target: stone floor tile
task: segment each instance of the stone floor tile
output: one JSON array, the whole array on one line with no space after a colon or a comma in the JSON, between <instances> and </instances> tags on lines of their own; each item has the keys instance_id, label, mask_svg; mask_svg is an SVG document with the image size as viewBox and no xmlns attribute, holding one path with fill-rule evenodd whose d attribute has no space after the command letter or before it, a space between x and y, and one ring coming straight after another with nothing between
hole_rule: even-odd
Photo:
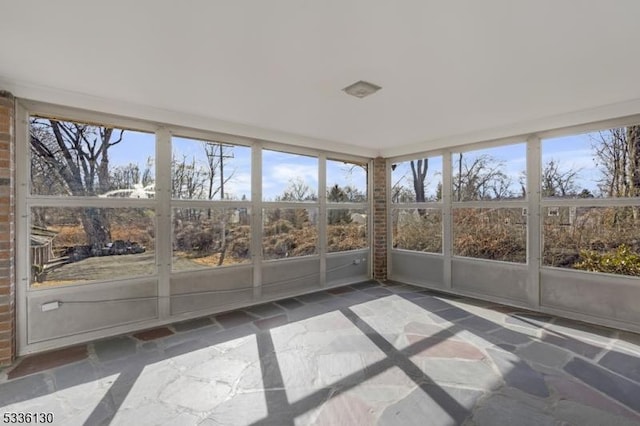
<instances>
[{"instance_id":1,"label":"stone floor tile","mask_svg":"<svg viewBox=\"0 0 640 426\"><path fill-rule=\"evenodd\" d=\"M534 370L516 355L498 350L488 349L487 351L493 361L502 375L506 384L534 396L545 398L549 396L549 391L544 380L544 376L540 373Z\"/></svg>"},{"instance_id":2,"label":"stone floor tile","mask_svg":"<svg viewBox=\"0 0 640 426\"><path fill-rule=\"evenodd\" d=\"M441 336L441 338L454 338L454 334L452 331L445 328L441 325L429 323L415 321L411 321L406 324L402 330L404 333L427 337L437 335Z\"/></svg>"},{"instance_id":3,"label":"stone floor tile","mask_svg":"<svg viewBox=\"0 0 640 426\"><path fill-rule=\"evenodd\" d=\"M393 292L385 288L381 287L371 287L373 288L363 289L362 291L367 294L377 297L383 297L388 296L394 294Z\"/></svg>"},{"instance_id":4,"label":"stone floor tile","mask_svg":"<svg viewBox=\"0 0 640 426\"><path fill-rule=\"evenodd\" d=\"M413 425L420 426L427 424L440 425L462 424L466 418L470 417L473 408L478 400L482 395L480 391L428 384L425 384L412 392L398 402L388 407L378 420L378 425L385 425L394 426L398 425L409 426Z\"/></svg>"},{"instance_id":5,"label":"stone floor tile","mask_svg":"<svg viewBox=\"0 0 640 426\"><path fill-rule=\"evenodd\" d=\"M183 410L157 403L150 402L141 406L118 410L113 420L110 424L115 425L136 425L140 424L169 426L176 425L198 425L200 418Z\"/></svg>"},{"instance_id":6,"label":"stone floor tile","mask_svg":"<svg viewBox=\"0 0 640 426\"><path fill-rule=\"evenodd\" d=\"M291 298L287 299L281 300L274 302L278 305L288 310L295 309L300 307L304 305L301 302L294 298Z\"/></svg>"},{"instance_id":7,"label":"stone floor tile","mask_svg":"<svg viewBox=\"0 0 640 426\"><path fill-rule=\"evenodd\" d=\"M56 390L64 389L70 387L89 381L98 380L102 375L101 373L94 363L88 360L85 360L80 362L60 367L52 370L51 374L53 375L54 383Z\"/></svg>"},{"instance_id":8,"label":"stone floor tile","mask_svg":"<svg viewBox=\"0 0 640 426\"><path fill-rule=\"evenodd\" d=\"M173 324L173 328L174 328L176 332L182 332L191 330L211 325L213 323L209 317L202 317L198 318Z\"/></svg>"},{"instance_id":9,"label":"stone floor tile","mask_svg":"<svg viewBox=\"0 0 640 426\"><path fill-rule=\"evenodd\" d=\"M545 378L549 385L555 392L559 400L571 401L615 415L625 417L640 424L640 413L636 413L607 396L576 380L572 380L566 377L554 376L549 376Z\"/></svg>"},{"instance_id":10,"label":"stone floor tile","mask_svg":"<svg viewBox=\"0 0 640 426\"><path fill-rule=\"evenodd\" d=\"M378 282L374 281L368 281L364 282L350 285L350 287L355 289L357 290L361 290L374 287L379 287L380 285Z\"/></svg>"},{"instance_id":11,"label":"stone floor tile","mask_svg":"<svg viewBox=\"0 0 640 426\"><path fill-rule=\"evenodd\" d=\"M431 316L438 322L455 321L472 315L471 313L462 309L455 307L451 307L451 308L439 311Z\"/></svg>"},{"instance_id":12,"label":"stone floor tile","mask_svg":"<svg viewBox=\"0 0 640 426\"><path fill-rule=\"evenodd\" d=\"M561 347L582 356L593 359L604 350L603 348L594 343L583 342L573 337L555 333L551 331L542 331L542 341Z\"/></svg>"},{"instance_id":13,"label":"stone floor tile","mask_svg":"<svg viewBox=\"0 0 640 426\"><path fill-rule=\"evenodd\" d=\"M565 350L556 347L551 345L540 342L532 342L531 344L517 349L516 353L520 358L530 362L540 364L547 367L560 368L566 364L573 355Z\"/></svg>"},{"instance_id":14,"label":"stone floor tile","mask_svg":"<svg viewBox=\"0 0 640 426\"><path fill-rule=\"evenodd\" d=\"M22 358L16 366L9 371L7 375L9 379L12 379L46 370L78 361L88 357L86 345L81 345L29 356Z\"/></svg>"},{"instance_id":15,"label":"stone floor tile","mask_svg":"<svg viewBox=\"0 0 640 426\"><path fill-rule=\"evenodd\" d=\"M215 316L216 321L221 324L223 328L227 329L249 323L253 322L256 318L242 311L232 311L230 312L223 313Z\"/></svg>"},{"instance_id":16,"label":"stone floor tile","mask_svg":"<svg viewBox=\"0 0 640 426\"><path fill-rule=\"evenodd\" d=\"M354 292L358 290L348 286L341 286L343 287L338 287L325 290L328 293L333 295L337 295Z\"/></svg>"},{"instance_id":17,"label":"stone floor tile","mask_svg":"<svg viewBox=\"0 0 640 426\"><path fill-rule=\"evenodd\" d=\"M148 341L157 339L169 336L175 333L167 327L154 328L154 329L147 330L140 332L132 334L137 339L143 341Z\"/></svg>"},{"instance_id":18,"label":"stone floor tile","mask_svg":"<svg viewBox=\"0 0 640 426\"><path fill-rule=\"evenodd\" d=\"M432 296L429 293L420 291L412 291L414 292L396 293L397 294L401 297L408 300L414 300Z\"/></svg>"},{"instance_id":19,"label":"stone floor tile","mask_svg":"<svg viewBox=\"0 0 640 426\"><path fill-rule=\"evenodd\" d=\"M462 342L454 340L427 338L420 336L414 336L410 335L408 339L410 345L415 345L417 346L429 343L427 348L415 353L415 357L438 358L464 359L469 360L480 360L485 357L484 353L474 346L466 342Z\"/></svg>"},{"instance_id":20,"label":"stone floor tile","mask_svg":"<svg viewBox=\"0 0 640 426\"><path fill-rule=\"evenodd\" d=\"M599 327L579 322L566 319L558 318L553 323L546 326L546 328L552 332L562 335L566 335L581 340L586 340L596 342L603 346L609 344L614 337L615 331L609 328Z\"/></svg>"},{"instance_id":21,"label":"stone floor tile","mask_svg":"<svg viewBox=\"0 0 640 426\"><path fill-rule=\"evenodd\" d=\"M243 310L260 318L266 318L275 316L283 314L284 310L279 306L273 303L265 303L267 304L262 304L249 307Z\"/></svg>"},{"instance_id":22,"label":"stone floor tile","mask_svg":"<svg viewBox=\"0 0 640 426\"><path fill-rule=\"evenodd\" d=\"M0 390L2 397L0 398L1 406L5 407L7 405L28 400L46 395L53 389L53 383L42 373L16 379L1 385Z\"/></svg>"},{"instance_id":23,"label":"stone floor tile","mask_svg":"<svg viewBox=\"0 0 640 426\"><path fill-rule=\"evenodd\" d=\"M640 383L640 361L638 357L615 351L608 351L599 362L599 364L625 377Z\"/></svg>"},{"instance_id":24,"label":"stone floor tile","mask_svg":"<svg viewBox=\"0 0 640 426\"><path fill-rule=\"evenodd\" d=\"M209 321L208 325L204 325L200 327L190 329L186 331L179 332L165 338L161 342L165 350L176 345L188 342L208 342L211 337L221 330L220 326Z\"/></svg>"},{"instance_id":25,"label":"stone floor tile","mask_svg":"<svg viewBox=\"0 0 640 426\"><path fill-rule=\"evenodd\" d=\"M640 354L640 334L623 331L618 332L618 337L613 343L614 349L619 348L629 351L636 354Z\"/></svg>"},{"instance_id":26,"label":"stone floor tile","mask_svg":"<svg viewBox=\"0 0 640 426\"><path fill-rule=\"evenodd\" d=\"M454 306L448 302L432 296L428 296L423 298L413 300L410 302L421 307L427 311L433 313L437 313L443 310L450 309Z\"/></svg>"},{"instance_id":27,"label":"stone floor tile","mask_svg":"<svg viewBox=\"0 0 640 426\"><path fill-rule=\"evenodd\" d=\"M147 351L154 351L158 349L159 347L158 342L156 341L149 341L142 343L140 346L141 349Z\"/></svg>"},{"instance_id":28,"label":"stone floor tile","mask_svg":"<svg viewBox=\"0 0 640 426\"><path fill-rule=\"evenodd\" d=\"M258 328L262 330L266 330L283 325L288 323L287 315L282 314L282 315L275 316L254 321L254 323Z\"/></svg>"},{"instance_id":29,"label":"stone floor tile","mask_svg":"<svg viewBox=\"0 0 640 426\"><path fill-rule=\"evenodd\" d=\"M640 385L616 374L610 372L599 366L590 363L580 358L573 358L564 368L565 371L603 393L622 403L635 411L640 412L640 398L637 397L640 395Z\"/></svg>"},{"instance_id":30,"label":"stone floor tile","mask_svg":"<svg viewBox=\"0 0 640 426\"><path fill-rule=\"evenodd\" d=\"M493 390L502 385L503 381L501 376L496 373L486 362L481 361L454 359L439 359L435 358L423 359L416 357L411 357L412 361L416 363L425 374L434 382L450 385L458 385L470 388L486 391Z\"/></svg>"},{"instance_id":31,"label":"stone floor tile","mask_svg":"<svg viewBox=\"0 0 640 426\"><path fill-rule=\"evenodd\" d=\"M571 425L590 426L614 425L617 426L637 426L638 422L628 418L597 409L593 407L566 400L560 400L553 408L552 415L559 421L565 421Z\"/></svg>"},{"instance_id":32,"label":"stone floor tile","mask_svg":"<svg viewBox=\"0 0 640 426\"><path fill-rule=\"evenodd\" d=\"M135 340L126 336L112 338L98 341L93 344L94 351L100 361L105 362L129 356L135 354L137 350L137 344Z\"/></svg>"},{"instance_id":33,"label":"stone floor tile","mask_svg":"<svg viewBox=\"0 0 640 426\"><path fill-rule=\"evenodd\" d=\"M77 424L105 426L112 424L113 419L117 412L112 401L108 400L104 400L99 402L96 406L88 407L82 410L76 411L67 419L60 419L60 424L71 425Z\"/></svg>"},{"instance_id":34,"label":"stone floor tile","mask_svg":"<svg viewBox=\"0 0 640 426\"><path fill-rule=\"evenodd\" d=\"M391 286L384 286L384 287L397 294L403 294L414 293L420 288L412 286L403 284L397 284L399 285Z\"/></svg>"},{"instance_id":35,"label":"stone floor tile","mask_svg":"<svg viewBox=\"0 0 640 426\"><path fill-rule=\"evenodd\" d=\"M272 398L272 393L283 392L279 390L273 391L256 390L256 391L239 393L234 395L230 398L217 406L209 413L207 418L198 425L203 426L240 425L258 424L261 425L272 425L277 426L291 424L293 418L293 414L289 406L281 402L279 398ZM269 400L269 406L266 405Z\"/></svg>"},{"instance_id":36,"label":"stone floor tile","mask_svg":"<svg viewBox=\"0 0 640 426\"><path fill-rule=\"evenodd\" d=\"M542 313L532 312L524 311L526 312L513 312L510 317L519 319L533 326L539 327L543 327L549 324L553 317Z\"/></svg>"},{"instance_id":37,"label":"stone floor tile","mask_svg":"<svg viewBox=\"0 0 640 426\"><path fill-rule=\"evenodd\" d=\"M532 337L528 335L514 331L506 328L502 328L497 330L490 333L491 336L493 336L499 340L513 345L519 345L528 343L533 341Z\"/></svg>"},{"instance_id":38,"label":"stone floor tile","mask_svg":"<svg viewBox=\"0 0 640 426\"><path fill-rule=\"evenodd\" d=\"M337 425L370 425L375 424L375 419L373 407L361 398L351 393L343 393L329 399L317 409L316 409L311 418L306 418L305 420L315 425L324 425L328 426Z\"/></svg>"},{"instance_id":39,"label":"stone floor tile","mask_svg":"<svg viewBox=\"0 0 640 426\"><path fill-rule=\"evenodd\" d=\"M376 297L365 293L361 291L356 291L356 292L340 294L340 295L336 297L339 297L347 299L353 303L356 304L364 303L376 299Z\"/></svg>"},{"instance_id":40,"label":"stone floor tile","mask_svg":"<svg viewBox=\"0 0 640 426\"><path fill-rule=\"evenodd\" d=\"M463 328L469 328L467 329L483 332L489 332L496 329L501 328L500 324L490 321L478 316L474 315L474 316L467 318L461 320L456 323Z\"/></svg>"},{"instance_id":41,"label":"stone floor tile","mask_svg":"<svg viewBox=\"0 0 640 426\"><path fill-rule=\"evenodd\" d=\"M477 426L513 425L524 426L556 426L556 422L553 417L539 409L531 406L521 401L512 399L506 396L498 394L499 395L493 395L486 400L474 411L472 419L473 423Z\"/></svg>"},{"instance_id":42,"label":"stone floor tile","mask_svg":"<svg viewBox=\"0 0 640 426\"><path fill-rule=\"evenodd\" d=\"M334 296L323 291L321 292L311 293L296 297L296 299L297 299L305 303L316 303L332 299Z\"/></svg>"},{"instance_id":43,"label":"stone floor tile","mask_svg":"<svg viewBox=\"0 0 640 426\"><path fill-rule=\"evenodd\" d=\"M328 308L322 304L312 303L314 304L306 304L301 307L287 312L287 315L289 322L294 322L303 321L307 319L312 318L326 314L328 310Z\"/></svg>"},{"instance_id":44,"label":"stone floor tile","mask_svg":"<svg viewBox=\"0 0 640 426\"><path fill-rule=\"evenodd\" d=\"M347 308L353 305L353 301L343 297L332 297L331 299L325 300L318 303L324 307L324 308L333 311L338 311L343 308Z\"/></svg>"},{"instance_id":45,"label":"stone floor tile","mask_svg":"<svg viewBox=\"0 0 640 426\"><path fill-rule=\"evenodd\" d=\"M538 321L532 319L525 316L521 313L514 313L507 316L505 320L506 324L515 325L524 328L532 329L537 330L541 329L545 323Z\"/></svg>"}]
</instances>

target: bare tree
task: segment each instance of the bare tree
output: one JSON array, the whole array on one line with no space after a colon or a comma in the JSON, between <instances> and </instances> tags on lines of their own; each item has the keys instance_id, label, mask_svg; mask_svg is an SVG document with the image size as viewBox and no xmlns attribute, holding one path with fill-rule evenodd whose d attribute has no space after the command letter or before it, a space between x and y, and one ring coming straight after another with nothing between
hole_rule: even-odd
<instances>
[{"instance_id":1,"label":"bare tree","mask_svg":"<svg viewBox=\"0 0 640 426\"><path fill-rule=\"evenodd\" d=\"M597 136L592 138L592 146L595 152L595 162L601 174L599 182L599 187L602 193L612 197L620 197L628 195L629 185L628 175L629 159L628 147L625 128L616 128L605 131L598 132Z\"/></svg>"},{"instance_id":2,"label":"bare tree","mask_svg":"<svg viewBox=\"0 0 640 426\"><path fill-rule=\"evenodd\" d=\"M283 192L281 196L276 197L276 201L313 201L317 200L317 196L309 186L309 185L305 183L303 179L299 178L295 178L290 180L288 185Z\"/></svg>"},{"instance_id":3,"label":"bare tree","mask_svg":"<svg viewBox=\"0 0 640 426\"><path fill-rule=\"evenodd\" d=\"M562 170L557 161L551 159L544 164L541 177L542 183L542 197L559 197L576 196L578 189L575 182L580 172L580 169L576 169Z\"/></svg>"},{"instance_id":4,"label":"bare tree","mask_svg":"<svg viewBox=\"0 0 640 426\"><path fill-rule=\"evenodd\" d=\"M124 130L117 130L112 128L50 119L32 118L30 122L30 143L32 155L32 164L39 174L45 173L51 176L50 181L55 182L60 193L76 196L93 196L106 193L110 189L109 178L109 149L123 141ZM105 209L87 208L81 218L89 246L101 246L111 240L109 223Z\"/></svg>"},{"instance_id":5,"label":"bare tree","mask_svg":"<svg viewBox=\"0 0 640 426\"><path fill-rule=\"evenodd\" d=\"M225 193L224 188L227 182L231 180L234 174L234 170L228 171L225 177L225 170L226 160L230 158L234 158L232 147L224 145L220 143L208 142L204 144L204 148L207 159L207 165L208 200L214 199L220 193L220 199L225 199Z\"/></svg>"},{"instance_id":6,"label":"bare tree","mask_svg":"<svg viewBox=\"0 0 640 426\"><path fill-rule=\"evenodd\" d=\"M477 157L472 161L468 161L461 152L458 157L458 170L453 179L453 198L458 201L482 200L493 199L501 199L514 196L510 188L512 181L505 173L501 171L505 165L503 161L500 161L488 155L482 155Z\"/></svg>"},{"instance_id":7,"label":"bare tree","mask_svg":"<svg viewBox=\"0 0 640 426\"><path fill-rule=\"evenodd\" d=\"M428 157L423 159L413 160L410 161L411 177L404 175L399 178L391 187L391 197L393 202L426 202L426 190L428 183L426 181L429 165L429 161ZM412 190L403 185L403 181L407 180L411 178ZM397 164L392 164L392 170L396 170Z\"/></svg>"},{"instance_id":8,"label":"bare tree","mask_svg":"<svg viewBox=\"0 0 640 426\"><path fill-rule=\"evenodd\" d=\"M140 165L134 163L130 163L126 165L114 167L110 172L110 176L109 180L110 184L110 190L124 189L128 189L132 188L136 185L141 185L143 188L154 183L151 168L151 158L148 158L146 167L142 170L140 169Z\"/></svg>"},{"instance_id":9,"label":"bare tree","mask_svg":"<svg viewBox=\"0 0 640 426\"><path fill-rule=\"evenodd\" d=\"M412 173L413 183L414 190L416 198L416 202L425 202L425 182L428 170L429 162L428 158L424 159L412 160L410 163ZM418 209L419 215L423 217L426 216L426 209Z\"/></svg>"},{"instance_id":10,"label":"bare tree","mask_svg":"<svg viewBox=\"0 0 640 426\"><path fill-rule=\"evenodd\" d=\"M640 126L630 126L626 128L626 137L629 156L629 169L630 191L629 195L635 197L640 196Z\"/></svg>"}]
</instances>

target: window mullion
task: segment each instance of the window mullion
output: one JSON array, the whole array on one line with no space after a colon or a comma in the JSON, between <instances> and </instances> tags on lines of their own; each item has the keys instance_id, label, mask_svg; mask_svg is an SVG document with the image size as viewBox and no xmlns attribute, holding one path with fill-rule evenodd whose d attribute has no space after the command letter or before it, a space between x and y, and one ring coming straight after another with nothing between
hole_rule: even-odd
<instances>
[{"instance_id":1,"label":"window mullion","mask_svg":"<svg viewBox=\"0 0 640 426\"><path fill-rule=\"evenodd\" d=\"M156 133L156 187L155 191L156 203L156 236L156 255L158 274L159 318L166 318L170 316L170 297L171 291L170 287L172 246L171 213L171 133L165 128L161 128Z\"/></svg>"}]
</instances>

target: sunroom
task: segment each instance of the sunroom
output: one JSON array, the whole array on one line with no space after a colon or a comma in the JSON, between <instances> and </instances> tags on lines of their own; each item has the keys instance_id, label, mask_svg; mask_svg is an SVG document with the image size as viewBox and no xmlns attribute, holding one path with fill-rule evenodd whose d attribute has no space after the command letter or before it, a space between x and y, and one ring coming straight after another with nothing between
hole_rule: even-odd
<instances>
[{"instance_id":1,"label":"sunroom","mask_svg":"<svg viewBox=\"0 0 640 426\"><path fill-rule=\"evenodd\" d=\"M8 413L68 424L123 424L148 415L148 424L505 424L527 417L535 424L640 424L640 374L640 92L636 2L471 2L255 2L176 4L169 2L111 2L105 6L69 0L52 3L32 0L0 5L0 200L0 365L0 406Z\"/></svg>"}]
</instances>

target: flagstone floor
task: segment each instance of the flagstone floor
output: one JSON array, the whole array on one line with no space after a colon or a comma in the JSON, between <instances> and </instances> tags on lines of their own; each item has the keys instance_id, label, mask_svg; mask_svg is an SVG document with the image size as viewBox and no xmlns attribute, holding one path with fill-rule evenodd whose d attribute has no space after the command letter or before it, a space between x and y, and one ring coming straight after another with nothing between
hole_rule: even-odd
<instances>
[{"instance_id":1,"label":"flagstone floor","mask_svg":"<svg viewBox=\"0 0 640 426\"><path fill-rule=\"evenodd\" d=\"M640 424L640 336L470 299L442 295L411 286L367 282L239 310L25 358L0 373L0 417L22 413L52 413L53 424L66 425L367 425L627 425Z\"/></svg>"}]
</instances>

